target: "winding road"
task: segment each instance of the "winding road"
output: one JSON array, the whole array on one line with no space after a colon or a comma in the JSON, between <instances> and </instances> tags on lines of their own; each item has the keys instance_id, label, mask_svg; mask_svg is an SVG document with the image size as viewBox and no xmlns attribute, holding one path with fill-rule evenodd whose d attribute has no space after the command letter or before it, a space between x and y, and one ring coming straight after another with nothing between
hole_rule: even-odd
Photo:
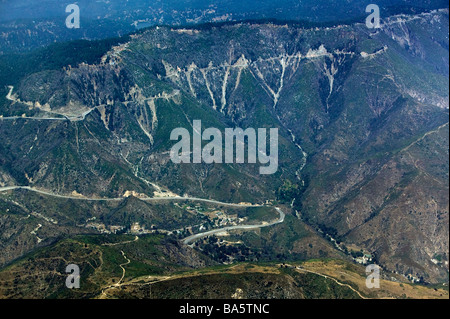
<instances>
[{"instance_id":1,"label":"winding road","mask_svg":"<svg viewBox=\"0 0 450 319\"><path fill-rule=\"evenodd\" d=\"M0 192L3 192L11 190L23 189L45 195L60 198L77 200L96 201L119 201L125 199L123 198L89 198L81 196L77 196L63 195L53 193L49 191L37 189L38 188L34 188L27 186L7 186L5 187L0 187Z\"/></svg>"},{"instance_id":2,"label":"winding road","mask_svg":"<svg viewBox=\"0 0 450 319\"><path fill-rule=\"evenodd\" d=\"M38 117L16 116L5 116L7 117L0 116L0 120L15 120L20 119L41 120L62 121L66 121L68 120L74 122L79 121L83 121L86 117L89 114L100 106L105 106L101 105L95 107L91 108L84 112L80 114L73 115L69 115L55 112L46 111L44 112L48 113L61 116L62 117ZM23 102L13 96L12 93L14 89L14 86L8 86L9 90L8 94L5 98L15 103L24 103L29 105L29 102Z\"/></svg>"},{"instance_id":3,"label":"winding road","mask_svg":"<svg viewBox=\"0 0 450 319\"><path fill-rule=\"evenodd\" d=\"M231 226L213 230L193 235L188 237L183 240L183 243L187 245L194 241L203 237L208 236L222 232L226 231L235 230L249 230L267 227L276 225L284 222L285 216L284 212L280 209L280 208L276 207L275 208L280 215L279 219L278 220L271 223L266 224L250 225L243 225Z\"/></svg>"},{"instance_id":4,"label":"winding road","mask_svg":"<svg viewBox=\"0 0 450 319\"><path fill-rule=\"evenodd\" d=\"M357 290L348 284L345 284L340 282L336 279L332 277L310 270L297 266L296 269L301 271L306 272L320 276L326 279L334 281L334 282L340 286L346 287L350 289L354 292L362 299L371 299L364 296Z\"/></svg>"},{"instance_id":5,"label":"winding road","mask_svg":"<svg viewBox=\"0 0 450 319\"><path fill-rule=\"evenodd\" d=\"M278 224L283 223L285 218L285 214L279 207L274 207L280 215L279 219L271 223L252 225L242 225L230 226L218 229L208 231L190 236L184 239L183 242L187 245L200 238L225 231L236 230L249 230L268 227ZM3 187L0 187L0 192L3 192L13 190L22 189L53 197L76 200L97 201L120 201L126 198L125 197L113 198L90 198L82 196L73 196L56 194L46 190L43 190L27 186L7 186ZM149 202L184 200L196 201L209 203L232 207L262 207L265 205L255 205L245 204L227 203L215 200L192 197L187 197L174 196L170 197L138 198L141 200Z\"/></svg>"},{"instance_id":6,"label":"winding road","mask_svg":"<svg viewBox=\"0 0 450 319\"><path fill-rule=\"evenodd\" d=\"M127 197L107 198L93 198L81 196L65 195L57 194L50 191L44 190L39 189L28 186L6 186L4 187L0 187L0 192L3 192L13 190L22 189L54 197L61 198L77 200L94 201L121 201ZM141 200L149 202L170 201L174 201L176 200L181 201L186 200L193 201L197 201L215 204L231 207L261 207L264 205L258 205L231 203L227 203L216 200L193 197L168 196L166 197L150 197L138 198Z\"/></svg>"},{"instance_id":7,"label":"winding road","mask_svg":"<svg viewBox=\"0 0 450 319\"><path fill-rule=\"evenodd\" d=\"M285 214L278 207L274 207L280 215L279 220L270 223L255 225L236 225L208 231L190 236L183 240L186 245L200 238L225 231L236 230L248 230L262 228L272 226L284 222ZM45 195L60 198L76 200L97 201L121 201L126 197L112 198L90 198L82 196L60 195L47 190L43 190L27 186L7 186L5 187L0 187L0 192L3 192L12 190L23 189ZM220 205L230 207L261 207L264 205L255 205L245 204L227 203L215 200L192 197L170 196L166 197L154 197L138 198L141 200L149 202L172 201L181 201L185 200L196 201ZM0 116L0 120L32 119L35 120L78 121L83 121L87 115L98 107L95 107L82 113L82 114L71 117L63 114L53 113L63 116L59 118L53 117L37 117L15 116L6 117ZM9 91L6 97L9 100L15 102L21 102L12 95L14 88L13 86L9 86Z\"/></svg>"}]
</instances>

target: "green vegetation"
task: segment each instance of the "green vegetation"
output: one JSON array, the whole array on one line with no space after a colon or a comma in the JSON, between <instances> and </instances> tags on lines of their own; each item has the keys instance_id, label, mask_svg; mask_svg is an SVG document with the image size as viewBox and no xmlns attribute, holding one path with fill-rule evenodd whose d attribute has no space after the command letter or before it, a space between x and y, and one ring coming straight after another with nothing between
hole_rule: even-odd
<instances>
[{"instance_id":1,"label":"green vegetation","mask_svg":"<svg viewBox=\"0 0 450 319\"><path fill-rule=\"evenodd\" d=\"M33 73L45 70L58 70L64 67L70 66L75 67L81 63L92 64L99 63L102 56L115 45L129 41L129 37L122 37L95 41L79 40L69 42L52 44L47 47L35 50L29 53L0 55L0 87L7 85L17 85L21 79Z\"/></svg>"},{"instance_id":2,"label":"green vegetation","mask_svg":"<svg viewBox=\"0 0 450 319\"><path fill-rule=\"evenodd\" d=\"M123 270L120 265L130 260L125 278L166 274L171 271L239 260L255 262L300 261L312 258L348 258L334 247L333 237L337 242L362 248L390 269L416 276L432 283L448 279L448 270L440 264L430 263L427 251L433 251L443 261L448 260L448 251L435 251L435 247L446 247L445 226L448 222L448 138L448 73L447 12L437 12L400 23L394 23L374 34L361 25L348 25L337 28L300 28L296 25L238 23L198 26L199 32L179 31L166 27L148 29L132 37L93 42L80 41L57 45L20 55L0 56L0 115L75 116L92 109L83 121L20 119L2 119L0 127L0 175L2 184L28 185L63 195L121 198L115 201L88 201L75 198L58 198L21 190L0 193L0 236L6 238L1 244L0 264L5 265L40 246L48 246L79 234L109 232L126 241L135 240L123 232L140 234L173 231L175 235L167 240L143 236L128 246L85 243L106 259L104 276L94 270L92 285L114 284L108 280L119 280ZM169 137L174 128L183 127L190 131L194 119L201 119L204 127L279 128L279 169L275 175L259 175L257 164L177 165L170 161L168 152L173 144ZM250 223L274 220L278 215L270 208L226 209L217 205L145 201L141 197L152 196L157 187L178 194L236 203L243 202L261 203L272 201L287 211L284 223L256 230L230 232L229 237L207 238L192 251L175 240L212 227L217 219L206 217L211 207L230 215L247 218ZM129 40L128 49L116 54L116 63L86 67L76 67L81 62L96 63L111 46ZM24 100L51 106L50 110L5 100L6 85L14 85L14 93ZM98 256L64 243L78 255L97 261ZM436 232L437 244L423 239ZM396 240L386 240L386 234L393 233ZM69 65L73 67L68 73L60 69Z\"/></svg>"}]
</instances>

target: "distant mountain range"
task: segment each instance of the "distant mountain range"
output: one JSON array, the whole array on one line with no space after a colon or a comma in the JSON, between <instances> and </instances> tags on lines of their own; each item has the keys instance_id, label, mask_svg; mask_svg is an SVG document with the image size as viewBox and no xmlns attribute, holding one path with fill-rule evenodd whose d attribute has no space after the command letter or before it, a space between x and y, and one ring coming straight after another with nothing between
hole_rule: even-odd
<instances>
[{"instance_id":1,"label":"distant mountain range","mask_svg":"<svg viewBox=\"0 0 450 319\"><path fill-rule=\"evenodd\" d=\"M123 35L137 29L154 25L180 25L255 19L271 19L328 23L352 21L362 21L366 15L365 8L374 1L369 0L351 0L347 1L335 0L283 0L279 1L263 0L215 0L211 1L195 0L157 0L153 1L143 0L118 0L100 1L82 0L76 2L81 12L81 29L66 29L65 20L68 15L65 11L66 6L71 3L54 0L35 1L31 0L2 0L0 4L0 52L21 51L47 45L56 41L63 41L79 39L99 39ZM380 6L382 17L400 13L419 13L426 10L448 7L448 1L440 0L380 0L375 3Z\"/></svg>"}]
</instances>

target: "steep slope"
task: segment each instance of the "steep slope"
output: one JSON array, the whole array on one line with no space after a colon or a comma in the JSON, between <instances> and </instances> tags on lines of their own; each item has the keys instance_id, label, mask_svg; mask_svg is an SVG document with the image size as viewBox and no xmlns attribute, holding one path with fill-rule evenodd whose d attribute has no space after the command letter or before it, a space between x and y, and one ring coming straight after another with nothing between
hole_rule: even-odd
<instances>
[{"instance_id":1,"label":"steep slope","mask_svg":"<svg viewBox=\"0 0 450 319\"><path fill-rule=\"evenodd\" d=\"M286 25L242 23L217 27L213 25L190 29L155 27L132 36L130 41L114 48L96 65L84 64L50 72L44 71L26 78L9 94L8 111L26 106L32 119L7 118L10 114L4 113L0 128L5 140L1 157L4 184L9 185L10 181L50 189L59 193L77 192L94 196L122 196L126 190L149 194L159 187L173 192L236 202L246 201L257 202L279 198L292 205L298 216L347 245L370 252L387 269L430 282L447 280L448 270L448 9L412 16L394 16L385 20L381 29L372 31L363 24L341 25L329 28L306 28L293 24ZM204 127L280 128L279 170L275 175L259 175L257 166L243 164L209 165L205 164L177 165L169 161L170 133L174 128L183 127L191 131L194 119L201 119ZM296 191L281 199L279 190L292 182ZM54 119L37 121L36 117Z\"/></svg>"}]
</instances>

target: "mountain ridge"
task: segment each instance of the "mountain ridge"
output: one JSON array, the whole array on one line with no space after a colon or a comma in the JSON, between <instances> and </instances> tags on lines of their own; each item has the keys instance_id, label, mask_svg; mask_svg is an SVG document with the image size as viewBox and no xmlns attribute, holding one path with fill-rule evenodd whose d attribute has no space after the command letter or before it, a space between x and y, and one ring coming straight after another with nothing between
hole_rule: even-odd
<instances>
[{"instance_id":1,"label":"mountain ridge","mask_svg":"<svg viewBox=\"0 0 450 319\"><path fill-rule=\"evenodd\" d=\"M292 205L292 216L296 215L344 244L368 250L386 269L429 282L445 281L448 275L448 201L447 189L448 163L441 160L448 154L448 139L445 134L448 129L448 57L448 39L445 32L448 9L413 16L395 16L381 30L373 32L358 24L328 28L307 29L290 26L239 24L195 31L165 27L156 27L139 33L107 53L99 64L77 66L53 72L43 71L26 78L14 89L9 108L44 115L54 112L74 118L92 108L83 120L47 124L35 123L30 119L3 120L0 129L8 152L2 152L2 184L18 180L57 191L106 196L121 195L130 190L150 195L156 189L148 180L167 191L235 202L256 201L262 198L282 200ZM273 177L258 177L256 167L241 165L219 166L198 165L177 167L168 160L169 132L180 125L189 128L193 120L199 118L209 127L280 127L280 171ZM284 197L279 197L284 184L291 187ZM20 134L11 134L18 126L22 129Z\"/></svg>"}]
</instances>

